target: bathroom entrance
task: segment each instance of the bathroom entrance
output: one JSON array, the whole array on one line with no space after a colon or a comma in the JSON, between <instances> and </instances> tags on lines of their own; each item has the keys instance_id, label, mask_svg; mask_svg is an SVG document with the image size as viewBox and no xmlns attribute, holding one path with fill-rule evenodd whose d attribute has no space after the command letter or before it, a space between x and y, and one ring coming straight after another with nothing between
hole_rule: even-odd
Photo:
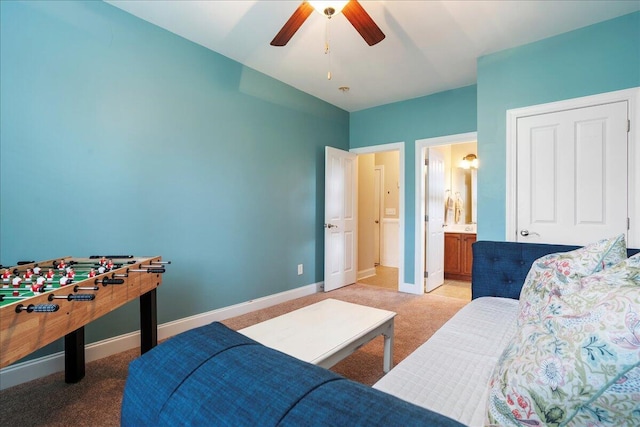
<instances>
[{"instance_id":1,"label":"bathroom entrance","mask_svg":"<svg viewBox=\"0 0 640 427\"><path fill-rule=\"evenodd\" d=\"M477 170L479 163L477 152L477 137L476 132L416 141L416 219L416 266L416 278L423 278L424 292L431 292L443 286L459 288L455 292L468 294L470 299L471 261L472 257L470 248L476 237L477 217L476 199L477 191ZM436 294L444 290L438 289Z\"/></svg>"}]
</instances>

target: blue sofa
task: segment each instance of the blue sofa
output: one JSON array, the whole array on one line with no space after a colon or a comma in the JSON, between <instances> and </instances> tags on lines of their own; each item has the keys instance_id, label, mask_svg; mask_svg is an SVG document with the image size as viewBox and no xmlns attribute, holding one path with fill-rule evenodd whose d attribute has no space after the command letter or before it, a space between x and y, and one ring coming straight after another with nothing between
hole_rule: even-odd
<instances>
[{"instance_id":1,"label":"blue sofa","mask_svg":"<svg viewBox=\"0 0 640 427\"><path fill-rule=\"evenodd\" d=\"M353 382L325 369L301 361L266 347L214 321L209 325L191 330L171 338L131 363L122 403L121 422L123 426L170 425L259 426L454 426L463 425L451 418L417 405L412 404L389 393ZM528 270L534 260L548 253L573 250L575 246L568 246L478 241L473 246L472 299L488 296L517 299ZM403 382L412 372L396 375L396 381ZM395 369L402 370L401 363L382 379L393 378ZM463 401L454 400L453 404L464 405ZM446 368L449 362L445 360L441 370ZM629 250L630 256L639 250Z\"/></svg>"}]
</instances>

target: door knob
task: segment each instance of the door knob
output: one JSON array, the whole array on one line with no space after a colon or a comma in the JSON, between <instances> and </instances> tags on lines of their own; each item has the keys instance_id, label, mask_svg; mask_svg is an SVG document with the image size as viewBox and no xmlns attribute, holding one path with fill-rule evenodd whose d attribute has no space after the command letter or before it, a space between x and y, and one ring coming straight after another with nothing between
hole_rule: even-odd
<instances>
[{"instance_id":1,"label":"door knob","mask_svg":"<svg viewBox=\"0 0 640 427\"><path fill-rule=\"evenodd\" d=\"M330 223L328 224L324 224L324 227L327 228L336 228L339 226L331 224Z\"/></svg>"},{"instance_id":2,"label":"door knob","mask_svg":"<svg viewBox=\"0 0 640 427\"><path fill-rule=\"evenodd\" d=\"M541 236L538 233L534 232L530 232L527 230L521 230L520 232L521 236L526 237L530 235L532 235Z\"/></svg>"},{"instance_id":3,"label":"door knob","mask_svg":"<svg viewBox=\"0 0 640 427\"><path fill-rule=\"evenodd\" d=\"M373 221L377 224L379 223L379 220L377 220Z\"/></svg>"}]
</instances>

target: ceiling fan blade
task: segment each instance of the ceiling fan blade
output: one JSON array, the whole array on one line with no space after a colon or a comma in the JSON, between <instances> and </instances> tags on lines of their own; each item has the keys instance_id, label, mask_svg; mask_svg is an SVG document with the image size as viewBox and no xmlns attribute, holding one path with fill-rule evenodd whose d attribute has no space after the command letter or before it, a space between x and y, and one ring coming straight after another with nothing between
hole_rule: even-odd
<instances>
[{"instance_id":1,"label":"ceiling fan blade","mask_svg":"<svg viewBox=\"0 0 640 427\"><path fill-rule=\"evenodd\" d=\"M270 43L273 46L285 46L288 42L302 25L308 17L314 10L312 6L307 1L303 1L278 33Z\"/></svg>"},{"instance_id":2,"label":"ceiling fan blade","mask_svg":"<svg viewBox=\"0 0 640 427\"><path fill-rule=\"evenodd\" d=\"M347 19L360 34L370 47L382 41L385 37L384 34L365 10L358 2L357 0L350 0L348 4L344 8L342 12Z\"/></svg>"}]
</instances>

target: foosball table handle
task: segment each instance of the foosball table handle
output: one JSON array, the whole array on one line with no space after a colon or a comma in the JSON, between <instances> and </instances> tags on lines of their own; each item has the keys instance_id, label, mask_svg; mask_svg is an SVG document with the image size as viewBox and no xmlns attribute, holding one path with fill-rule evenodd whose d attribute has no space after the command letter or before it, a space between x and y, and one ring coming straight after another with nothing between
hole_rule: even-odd
<instances>
[{"instance_id":1,"label":"foosball table handle","mask_svg":"<svg viewBox=\"0 0 640 427\"><path fill-rule=\"evenodd\" d=\"M28 313L35 312L54 312L59 309L59 305L55 304L36 304L38 305L30 304L26 306L22 304L18 304L15 309L16 313L19 313L25 311Z\"/></svg>"},{"instance_id":2,"label":"foosball table handle","mask_svg":"<svg viewBox=\"0 0 640 427\"><path fill-rule=\"evenodd\" d=\"M166 272L165 268L155 268L151 267L153 268L146 268L132 269L128 271L133 272L140 272L144 273L144 272L148 273L161 274Z\"/></svg>"},{"instance_id":3,"label":"foosball table handle","mask_svg":"<svg viewBox=\"0 0 640 427\"><path fill-rule=\"evenodd\" d=\"M115 285L124 284L124 279L114 279L104 278L102 279L95 279L95 284L99 284L100 283L104 286L111 285Z\"/></svg>"},{"instance_id":4,"label":"foosball table handle","mask_svg":"<svg viewBox=\"0 0 640 427\"><path fill-rule=\"evenodd\" d=\"M48 296L48 301L52 301L55 299L65 299L69 301L91 301L95 299L95 295L93 294L70 294L66 296L57 296L52 294Z\"/></svg>"}]
</instances>

